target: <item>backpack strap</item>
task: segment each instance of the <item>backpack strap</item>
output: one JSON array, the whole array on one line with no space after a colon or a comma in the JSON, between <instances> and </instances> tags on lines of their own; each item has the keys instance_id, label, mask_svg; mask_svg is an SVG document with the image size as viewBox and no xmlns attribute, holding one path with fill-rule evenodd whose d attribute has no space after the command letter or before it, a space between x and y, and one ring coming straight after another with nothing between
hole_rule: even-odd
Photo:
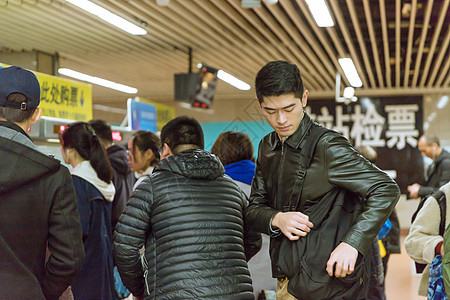
<instances>
[{"instance_id":1,"label":"backpack strap","mask_svg":"<svg viewBox=\"0 0 450 300\"><path fill-rule=\"evenodd\" d=\"M443 236L445 231L446 219L446 197L444 193L440 190L436 190L432 195L437 201L439 205L440 209L440 218L439 235Z\"/></svg>"},{"instance_id":2,"label":"backpack strap","mask_svg":"<svg viewBox=\"0 0 450 300\"><path fill-rule=\"evenodd\" d=\"M297 178L294 185L289 201L289 211L297 211L299 203L301 198L304 182L306 175L307 170L311 163L317 143L324 134L330 130L324 127L313 124L302 149L300 153L300 160L297 172Z\"/></svg>"}]
</instances>

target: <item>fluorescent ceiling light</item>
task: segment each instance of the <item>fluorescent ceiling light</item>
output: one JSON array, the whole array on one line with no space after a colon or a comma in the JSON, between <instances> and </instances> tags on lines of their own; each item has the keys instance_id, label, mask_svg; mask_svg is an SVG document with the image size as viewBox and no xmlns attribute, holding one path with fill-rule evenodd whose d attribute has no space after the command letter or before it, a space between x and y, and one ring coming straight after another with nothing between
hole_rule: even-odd
<instances>
[{"instance_id":1,"label":"fluorescent ceiling light","mask_svg":"<svg viewBox=\"0 0 450 300\"><path fill-rule=\"evenodd\" d=\"M448 96L442 96L439 101L437 105L437 108L440 109L444 108L447 105L449 98Z\"/></svg>"},{"instance_id":2,"label":"fluorescent ceiling light","mask_svg":"<svg viewBox=\"0 0 450 300\"><path fill-rule=\"evenodd\" d=\"M147 34L147 31L140 27L126 20L95 4L90 1L86 0L65 0L68 2L88 12L97 16L107 22L131 34L136 35L143 35Z\"/></svg>"},{"instance_id":3,"label":"fluorescent ceiling light","mask_svg":"<svg viewBox=\"0 0 450 300\"><path fill-rule=\"evenodd\" d=\"M60 68L59 67L58 72L59 73L66 76L93 83L98 85L117 90L123 92L131 94L135 94L139 91L135 88L131 87L121 84L120 84L107 80L101 78L88 75L69 69L65 68Z\"/></svg>"},{"instance_id":4,"label":"fluorescent ceiling light","mask_svg":"<svg viewBox=\"0 0 450 300\"><path fill-rule=\"evenodd\" d=\"M217 77L222 80L235 87L241 90L250 90L250 85L227 73L222 70L219 70L217 74Z\"/></svg>"},{"instance_id":5,"label":"fluorescent ceiling light","mask_svg":"<svg viewBox=\"0 0 450 300\"><path fill-rule=\"evenodd\" d=\"M307 3L309 7L310 11L319 27L330 27L334 26L334 24L327 6L324 0L306 0Z\"/></svg>"},{"instance_id":6,"label":"fluorescent ceiling light","mask_svg":"<svg viewBox=\"0 0 450 300\"><path fill-rule=\"evenodd\" d=\"M358 74L354 64L351 58L339 58L338 60L340 65L344 72L346 77L348 80L351 86L356 87L360 87L362 86L362 82Z\"/></svg>"}]
</instances>

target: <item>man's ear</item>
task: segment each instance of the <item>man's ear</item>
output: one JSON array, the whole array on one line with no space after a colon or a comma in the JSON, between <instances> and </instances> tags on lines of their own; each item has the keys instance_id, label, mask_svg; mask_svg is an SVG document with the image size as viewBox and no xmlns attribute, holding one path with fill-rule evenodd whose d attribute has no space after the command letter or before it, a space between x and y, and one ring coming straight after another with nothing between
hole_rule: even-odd
<instances>
[{"instance_id":1,"label":"man's ear","mask_svg":"<svg viewBox=\"0 0 450 300\"><path fill-rule=\"evenodd\" d=\"M307 103L308 94L309 94L308 90L305 90L302 96L302 104L303 108L306 107Z\"/></svg>"},{"instance_id":2,"label":"man's ear","mask_svg":"<svg viewBox=\"0 0 450 300\"><path fill-rule=\"evenodd\" d=\"M40 108L36 108L31 118L30 119L30 125L32 125L36 123L40 118L42 113L42 110Z\"/></svg>"},{"instance_id":3,"label":"man's ear","mask_svg":"<svg viewBox=\"0 0 450 300\"><path fill-rule=\"evenodd\" d=\"M160 158L161 160L173 155L173 153L171 149L167 143L164 143L161 151Z\"/></svg>"}]
</instances>

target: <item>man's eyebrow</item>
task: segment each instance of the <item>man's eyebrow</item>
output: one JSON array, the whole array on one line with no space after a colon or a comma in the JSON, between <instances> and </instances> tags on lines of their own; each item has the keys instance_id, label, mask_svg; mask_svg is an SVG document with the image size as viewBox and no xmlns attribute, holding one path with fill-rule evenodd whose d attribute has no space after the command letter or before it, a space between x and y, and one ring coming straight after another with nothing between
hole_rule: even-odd
<instances>
[{"instance_id":1,"label":"man's eyebrow","mask_svg":"<svg viewBox=\"0 0 450 300\"><path fill-rule=\"evenodd\" d=\"M279 109L281 110L287 109L292 107L296 105L296 103L292 103L292 104L286 106ZM278 110L278 109L268 107L264 107L265 110L275 111Z\"/></svg>"}]
</instances>

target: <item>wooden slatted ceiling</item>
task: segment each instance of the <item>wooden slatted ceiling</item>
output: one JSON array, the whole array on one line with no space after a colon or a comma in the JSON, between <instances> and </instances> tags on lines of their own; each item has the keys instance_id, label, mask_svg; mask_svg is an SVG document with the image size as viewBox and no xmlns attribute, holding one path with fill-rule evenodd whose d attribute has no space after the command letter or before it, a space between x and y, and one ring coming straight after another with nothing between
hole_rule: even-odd
<instances>
[{"instance_id":1,"label":"wooden slatted ceiling","mask_svg":"<svg viewBox=\"0 0 450 300\"><path fill-rule=\"evenodd\" d=\"M93 0L99 5L146 29L149 33L144 36L133 36L62 0L0 0L0 45L3 51L37 50L59 54L61 66L139 88L139 96L162 101L173 99L173 74L188 71L188 47L193 48L193 69L199 61L221 69L252 85L256 73L267 61L281 59L295 63L300 67L306 86L311 92L311 97L333 97L336 73L340 71L344 85L349 85L337 61L339 57L352 57L364 86L356 90L358 95L378 95L434 93L450 93L450 23L449 0L326 0L336 26L322 29L316 25L304 0L281 0L275 5L251 9L242 8L240 0L172 0L168 6L159 6L155 0ZM122 103L129 95L97 87L94 91L94 103ZM254 96L254 91L240 91L222 82L218 86L216 99L242 98L249 99Z\"/></svg>"}]
</instances>

